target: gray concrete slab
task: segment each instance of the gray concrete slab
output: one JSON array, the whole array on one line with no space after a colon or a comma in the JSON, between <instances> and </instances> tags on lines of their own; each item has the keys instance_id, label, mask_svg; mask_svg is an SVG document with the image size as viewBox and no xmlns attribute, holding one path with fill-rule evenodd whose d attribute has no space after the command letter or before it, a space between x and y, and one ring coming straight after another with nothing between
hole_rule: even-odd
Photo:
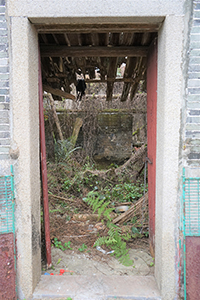
<instances>
[{"instance_id":1,"label":"gray concrete slab","mask_svg":"<svg viewBox=\"0 0 200 300\"><path fill-rule=\"evenodd\" d=\"M32 300L41 299L45 300L54 299L60 299L66 300L69 296L73 300L113 300L111 299L120 300L130 299L137 300L161 300L160 294L156 284L154 276L121 276L117 275L113 276L82 275L62 276L51 275L53 276L42 275L40 281L35 290L33 295Z\"/></svg>"}]
</instances>

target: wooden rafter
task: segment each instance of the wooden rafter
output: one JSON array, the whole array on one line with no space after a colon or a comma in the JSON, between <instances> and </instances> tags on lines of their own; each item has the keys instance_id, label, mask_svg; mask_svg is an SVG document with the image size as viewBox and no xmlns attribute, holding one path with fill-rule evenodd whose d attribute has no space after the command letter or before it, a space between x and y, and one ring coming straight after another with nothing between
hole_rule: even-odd
<instances>
[{"instance_id":1,"label":"wooden rafter","mask_svg":"<svg viewBox=\"0 0 200 300\"><path fill-rule=\"evenodd\" d=\"M54 95L65 98L73 100L75 100L75 96L69 93L67 93L59 89L55 89L49 86L45 85L43 85L43 87L44 91L45 91Z\"/></svg>"},{"instance_id":2,"label":"wooden rafter","mask_svg":"<svg viewBox=\"0 0 200 300\"><path fill-rule=\"evenodd\" d=\"M115 57L109 59L109 64L108 68L107 77L108 79L112 78L112 79L116 77L117 63L117 57L113 58ZM109 101L113 100L112 99L112 93L114 85L114 82L115 80L111 81L108 81L107 84L106 100Z\"/></svg>"}]
</instances>

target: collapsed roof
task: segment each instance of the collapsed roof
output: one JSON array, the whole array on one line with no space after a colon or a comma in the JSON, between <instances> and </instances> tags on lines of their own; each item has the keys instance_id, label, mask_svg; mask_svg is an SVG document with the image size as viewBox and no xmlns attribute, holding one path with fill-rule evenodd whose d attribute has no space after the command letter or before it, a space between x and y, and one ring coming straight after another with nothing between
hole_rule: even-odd
<instances>
[{"instance_id":1,"label":"collapsed roof","mask_svg":"<svg viewBox=\"0 0 200 300\"><path fill-rule=\"evenodd\" d=\"M82 75L86 82L95 83L103 82L107 83L106 100L111 101L112 97L114 82L123 82L123 87L121 95L121 101L126 101L128 94L132 101L140 80L145 79L146 71L146 59L149 47L151 43L157 35L160 24L103 24L99 25L91 24L79 25L81 24L67 25L35 25L39 33L39 38L41 54L43 85L44 90L53 94L54 99L59 99L66 98L75 100L75 96L71 94L71 88L70 86L73 82L76 86L77 74ZM117 76L117 70L124 62L125 68L122 77ZM96 75L97 71L99 74L98 79Z\"/></svg>"}]
</instances>

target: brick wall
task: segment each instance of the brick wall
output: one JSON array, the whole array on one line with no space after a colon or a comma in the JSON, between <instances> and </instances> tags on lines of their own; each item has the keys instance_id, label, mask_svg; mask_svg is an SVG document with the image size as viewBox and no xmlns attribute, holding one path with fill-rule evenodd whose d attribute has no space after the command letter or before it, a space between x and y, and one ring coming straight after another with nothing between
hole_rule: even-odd
<instances>
[{"instance_id":1,"label":"brick wall","mask_svg":"<svg viewBox=\"0 0 200 300\"><path fill-rule=\"evenodd\" d=\"M186 90L186 113L185 142L186 158L188 165L195 166L200 166L200 0L196 1L193 1L193 13L191 19L190 37L189 41L188 52L188 76Z\"/></svg>"}]
</instances>

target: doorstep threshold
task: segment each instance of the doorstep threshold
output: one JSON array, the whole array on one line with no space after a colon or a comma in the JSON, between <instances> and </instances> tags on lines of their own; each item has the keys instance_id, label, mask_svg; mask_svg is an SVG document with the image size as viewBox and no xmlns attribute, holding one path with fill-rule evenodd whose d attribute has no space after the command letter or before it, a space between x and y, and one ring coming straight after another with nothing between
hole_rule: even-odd
<instances>
[{"instance_id":1,"label":"doorstep threshold","mask_svg":"<svg viewBox=\"0 0 200 300\"><path fill-rule=\"evenodd\" d=\"M67 300L67 298L74 300L125 300L129 299L138 300L161 300L160 294L156 284L154 276L125 276L115 275L111 276L101 275L76 275L58 276L52 275L50 276L46 275L42 275L40 281L37 286L33 294L32 300L41 299L45 300L54 299L60 299Z\"/></svg>"}]
</instances>

